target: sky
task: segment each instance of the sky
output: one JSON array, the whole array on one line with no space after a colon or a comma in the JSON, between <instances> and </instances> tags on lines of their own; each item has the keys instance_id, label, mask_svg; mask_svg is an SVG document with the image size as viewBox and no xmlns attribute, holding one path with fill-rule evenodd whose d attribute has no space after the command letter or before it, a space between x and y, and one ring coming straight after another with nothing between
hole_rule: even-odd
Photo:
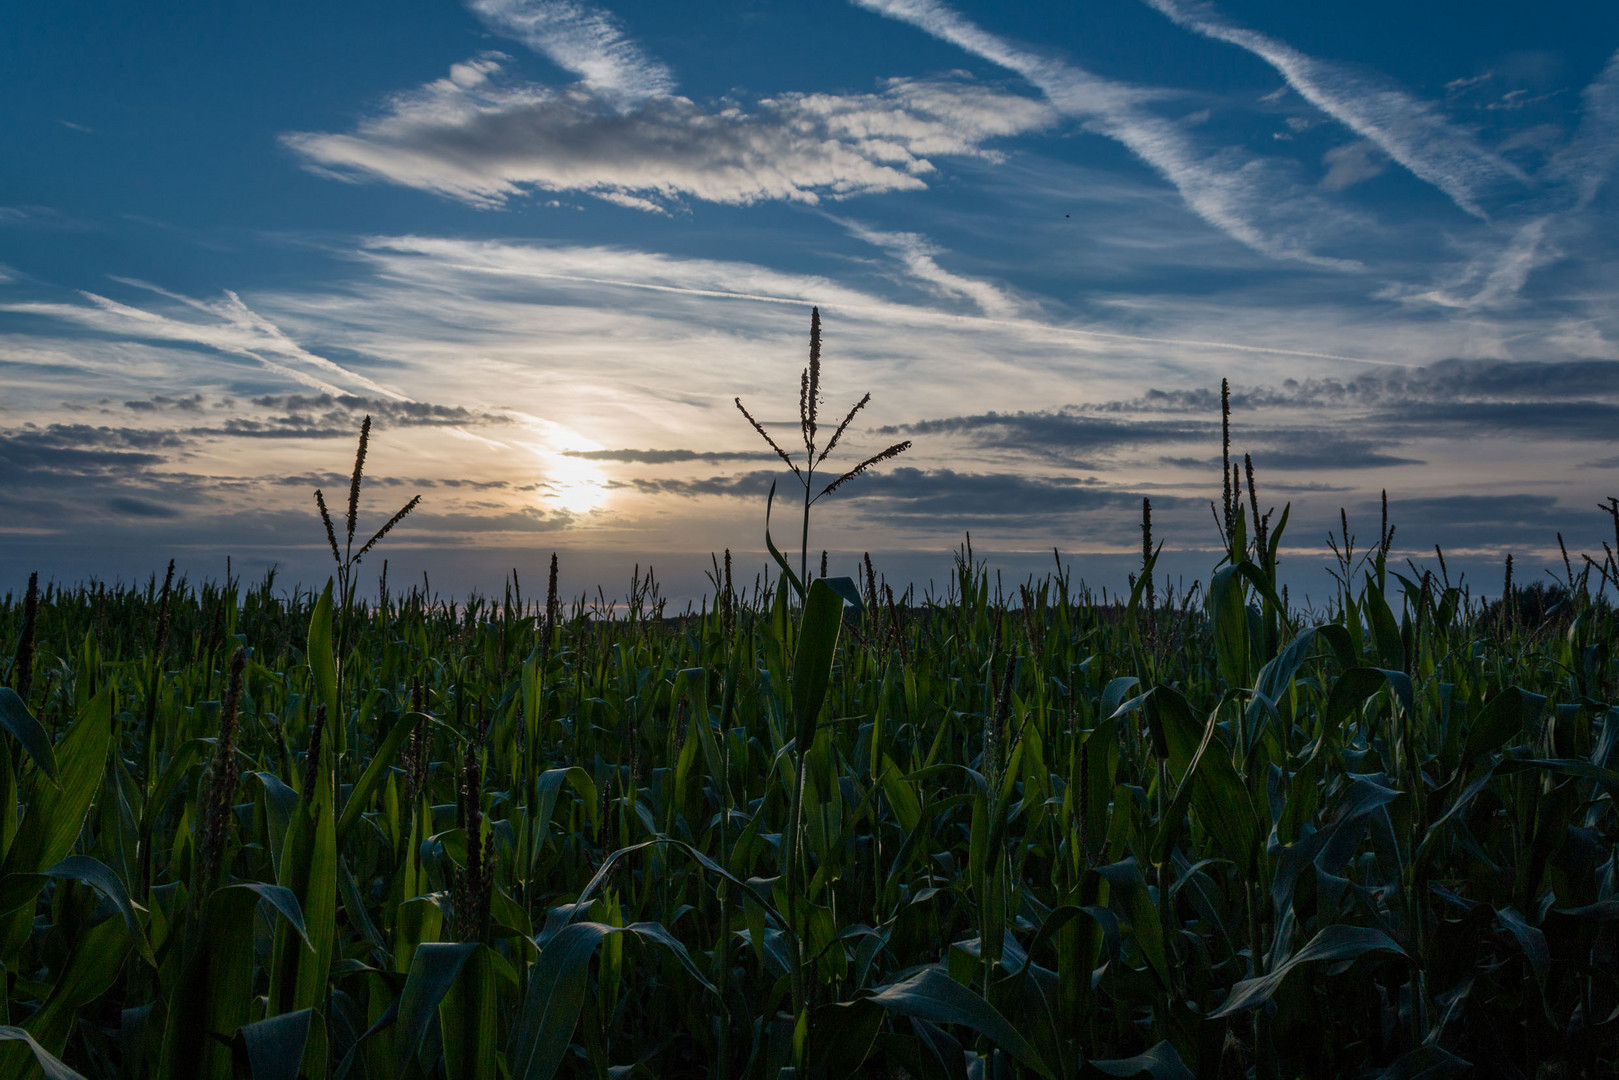
<instances>
[{"instance_id":1,"label":"sky","mask_svg":"<svg viewBox=\"0 0 1619 1080\"><path fill-rule=\"evenodd\" d=\"M1138 0L1004 5L923 0L722 0L683 4L570 0L120 5L63 1L0 13L0 460L0 591L36 569L59 580L142 578L172 558L195 577L280 567L285 581L319 582L330 568L312 489L341 505L361 417L374 418L361 532L419 493L423 503L380 549L401 581L426 572L447 590L494 589L516 567L533 589L555 549L574 589L655 564L673 596L701 593L709 552L731 548L758 563L767 490L779 483L776 536L786 547L800 484L733 406L737 396L791 452L812 304L823 316L823 426L870 393L822 470L828 478L901 439L914 445L816 505L809 545L845 573L865 550L896 580L944 579L963 534L1013 575L1050 567L1054 547L1078 575L1115 588L1138 555L1145 497L1171 574L1205 574L1220 542L1209 504L1221 498L1219 380L1232 383L1234 451L1251 455L1262 510L1289 508L1283 574L1320 593L1328 532L1345 516L1365 547L1387 491L1397 556L1431 565L1435 544L1488 593L1508 552L1534 575L1615 538L1597 504L1619 488L1619 4Z\"/></svg>"}]
</instances>

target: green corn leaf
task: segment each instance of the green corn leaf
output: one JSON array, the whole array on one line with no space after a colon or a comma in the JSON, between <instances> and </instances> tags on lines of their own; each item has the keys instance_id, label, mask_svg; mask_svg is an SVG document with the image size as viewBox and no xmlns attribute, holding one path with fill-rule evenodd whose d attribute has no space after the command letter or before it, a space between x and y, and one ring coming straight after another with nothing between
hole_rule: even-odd
<instances>
[{"instance_id":1,"label":"green corn leaf","mask_svg":"<svg viewBox=\"0 0 1619 1080\"><path fill-rule=\"evenodd\" d=\"M63 1063L47 1051L24 1028L8 1025L0 1025L0 1041L18 1041L24 1043L32 1052L37 1063L48 1080L87 1080L84 1076Z\"/></svg>"},{"instance_id":2,"label":"green corn leaf","mask_svg":"<svg viewBox=\"0 0 1619 1080\"><path fill-rule=\"evenodd\" d=\"M851 608L856 618L863 617L865 610L864 601L861 595L859 587L852 578L845 576L824 578L828 586L841 597Z\"/></svg>"},{"instance_id":3,"label":"green corn leaf","mask_svg":"<svg viewBox=\"0 0 1619 1080\"><path fill-rule=\"evenodd\" d=\"M550 823L561 788L566 783L574 788L592 825L596 824L599 805L597 786L588 772L575 766L548 770L536 780L535 798L529 815L539 838Z\"/></svg>"},{"instance_id":4,"label":"green corn leaf","mask_svg":"<svg viewBox=\"0 0 1619 1080\"><path fill-rule=\"evenodd\" d=\"M0 725L15 738L43 773L53 781L58 778L58 767L48 734L14 690L8 687L0 687Z\"/></svg>"},{"instance_id":5,"label":"green corn leaf","mask_svg":"<svg viewBox=\"0 0 1619 1080\"><path fill-rule=\"evenodd\" d=\"M339 712L337 694L337 666L334 652L333 605L333 582L330 577L312 612L308 631L306 655L310 670L314 702L326 705L327 715L326 738L333 740L338 755L344 752L346 724Z\"/></svg>"},{"instance_id":6,"label":"green corn leaf","mask_svg":"<svg viewBox=\"0 0 1619 1080\"><path fill-rule=\"evenodd\" d=\"M1355 666L1354 647L1348 631L1342 626L1330 623L1305 628L1260 669L1255 681L1255 696L1246 709L1245 726L1250 746L1259 733L1264 719L1272 715L1303 666L1314 652L1318 643L1326 643L1342 668Z\"/></svg>"},{"instance_id":7,"label":"green corn leaf","mask_svg":"<svg viewBox=\"0 0 1619 1080\"><path fill-rule=\"evenodd\" d=\"M160 1075L211 1080L230 1080L233 1076L231 1043L238 1030L249 1021L253 1004L255 912L261 899L266 900L289 921L297 908L295 899L284 890L256 883L240 883L219 889L207 899L192 948L175 989L164 998L167 1018Z\"/></svg>"},{"instance_id":8,"label":"green corn leaf","mask_svg":"<svg viewBox=\"0 0 1619 1080\"><path fill-rule=\"evenodd\" d=\"M1222 1007L1210 1014L1210 1018L1220 1018L1262 1005L1272 998L1289 974L1299 967L1313 962L1350 960L1374 952L1389 952L1404 956L1404 950L1387 935L1376 929L1337 924L1325 928L1300 950L1266 975L1237 982Z\"/></svg>"},{"instance_id":9,"label":"green corn leaf","mask_svg":"<svg viewBox=\"0 0 1619 1080\"><path fill-rule=\"evenodd\" d=\"M1386 1069L1371 1075L1370 1080L1445 1080L1473 1073L1472 1063L1436 1045L1425 1044L1403 1054Z\"/></svg>"},{"instance_id":10,"label":"green corn leaf","mask_svg":"<svg viewBox=\"0 0 1619 1080\"><path fill-rule=\"evenodd\" d=\"M765 539L768 551L783 573L783 580L789 583L796 594L802 599L805 595L805 589L797 574L793 571L788 561L773 542L769 526L771 511L777 483L773 481L768 495L765 525Z\"/></svg>"},{"instance_id":11,"label":"green corn leaf","mask_svg":"<svg viewBox=\"0 0 1619 1080\"><path fill-rule=\"evenodd\" d=\"M904 981L884 987L867 999L895 1013L939 1024L958 1024L969 1028L988 1038L1038 1075L1054 1080L1056 1074L1012 1023L985 999L953 979L940 968L931 967L923 969Z\"/></svg>"},{"instance_id":12,"label":"green corn leaf","mask_svg":"<svg viewBox=\"0 0 1619 1080\"><path fill-rule=\"evenodd\" d=\"M1152 859L1158 863L1166 863L1179 835L1183 818L1192 799L1201 765L1210 746L1214 744L1219 711L1218 707L1209 717L1202 737L1188 763L1182 772L1173 798L1162 816L1152 850ZM1225 805L1233 814L1241 814L1247 802L1245 789L1233 770L1229 783L1222 783L1224 777L1215 778L1212 782L1227 790L1216 792L1213 797L1217 799L1224 795L1226 799ZM1228 844L1251 843L1251 836L1243 836L1228 840ZM1238 865L1246 865L1248 851L1238 852L1244 861ZM1226 851L1226 857L1235 860L1233 851ZM1228 755L1215 755L1225 757L1229 766Z\"/></svg>"},{"instance_id":13,"label":"green corn leaf","mask_svg":"<svg viewBox=\"0 0 1619 1080\"><path fill-rule=\"evenodd\" d=\"M1513 686L1505 689L1488 701L1469 725L1462 757L1463 763L1471 765L1506 744L1536 722L1547 704L1547 698Z\"/></svg>"},{"instance_id":14,"label":"green corn leaf","mask_svg":"<svg viewBox=\"0 0 1619 1080\"><path fill-rule=\"evenodd\" d=\"M1340 726L1369 699L1386 685L1409 717L1414 707L1414 688L1408 675L1397 670L1361 667L1347 669L1333 684L1323 718L1323 736L1336 740Z\"/></svg>"},{"instance_id":15,"label":"green corn leaf","mask_svg":"<svg viewBox=\"0 0 1619 1080\"><path fill-rule=\"evenodd\" d=\"M296 941L285 926L277 926L269 964L269 999L266 1013L271 1016L306 1008L318 1008L325 996L336 934L339 881L331 762L336 755L322 745L313 791L304 792L287 830L278 867L279 884L296 898L304 917L306 933ZM316 1051L318 1039L311 1041L310 1052Z\"/></svg>"},{"instance_id":16,"label":"green corn leaf","mask_svg":"<svg viewBox=\"0 0 1619 1080\"><path fill-rule=\"evenodd\" d=\"M397 1006L399 1035L397 1044L401 1058L399 1065L402 1074L419 1052L430 1025L437 1016L440 1004L473 953L479 946L475 943L424 943L417 947Z\"/></svg>"},{"instance_id":17,"label":"green corn leaf","mask_svg":"<svg viewBox=\"0 0 1619 1080\"><path fill-rule=\"evenodd\" d=\"M5 859L0 878L35 874L62 861L70 852L84 824L96 794L100 791L111 739L111 688L102 690L73 723L59 745L60 784L37 773L23 779L21 800L28 807ZM16 883L0 882L0 913L14 910L38 893L24 876Z\"/></svg>"},{"instance_id":18,"label":"green corn leaf","mask_svg":"<svg viewBox=\"0 0 1619 1080\"><path fill-rule=\"evenodd\" d=\"M298 1080L300 1066L309 1036L313 1009L302 1009L245 1025L239 1030L251 1071L252 1080Z\"/></svg>"},{"instance_id":19,"label":"green corn leaf","mask_svg":"<svg viewBox=\"0 0 1619 1080\"><path fill-rule=\"evenodd\" d=\"M1183 696L1170 687L1160 687L1151 692L1145 704L1167 743L1169 772L1180 784L1153 846L1154 858L1164 862L1177 838L1181 818L1189 804L1196 812L1199 823L1213 837L1218 853L1240 866L1248 866L1264 835L1266 823L1231 760L1230 751L1219 738L1216 726L1220 711L1219 704L1201 724Z\"/></svg>"},{"instance_id":20,"label":"green corn leaf","mask_svg":"<svg viewBox=\"0 0 1619 1080\"><path fill-rule=\"evenodd\" d=\"M303 941L306 947L312 950L314 945L308 934L302 909L295 893L284 887L261 882L239 881L224 887L228 890L241 890L255 895L263 902L268 904Z\"/></svg>"},{"instance_id":21,"label":"green corn leaf","mask_svg":"<svg viewBox=\"0 0 1619 1080\"><path fill-rule=\"evenodd\" d=\"M480 944L475 947L440 1002L438 1010L446 1080L493 1080L497 1072L497 1039L498 1023L495 964L497 957L488 947Z\"/></svg>"},{"instance_id":22,"label":"green corn leaf","mask_svg":"<svg viewBox=\"0 0 1619 1080\"><path fill-rule=\"evenodd\" d=\"M1398 624L1382 590L1369 572L1365 577L1365 583L1361 600L1361 606L1372 628L1379 666L1386 669L1403 671L1406 665L1405 647L1400 632Z\"/></svg>"},{"instance_id":23,"label":"green corn leaf","mask_svg":"<svg viewBox=\"0 0 1619 1080\"><path fill-rule=\"evenodd\" d=\"M916 1070L922 1075L934 1077L942 1075L945 1080L968 1080L965 1051L959 1041L942 1028L921 1018L912 1017L911 1023L917 1037L917 1041L929 1057L921 1059L934 1065L934 1071L928 1070L919 1063Z\"/></svg>"},{"instance_id":24,"label":"green corn leaf","mask_svg":"<svg viewBox=\"0 0 1619 1080\"><path fill-rule=\"evenodd\" d=\"M694 980L717 997L717 991L699 971L684 947L660 924L642 922L619 928L591 921L567 924L546 943L530 975L529 986L508 1047L507 1058L512 1080L551 1080L566 1053L587 992L590 961L605 937L626 932L670 950Z\"/></svg>"},{"instance_id":25,"label":"green corn leaf","mask_svg":"<svg viewBox=\"0 0 1619 1080\"><path fill-rule=\"evenodd\" d=\"M144 958L152 962L152 954L135 906L130 899L122 881L112 869L100 861L85 855L71 855L42 872L41 877L78 881L96 889L115 905L125 924L131 941Z\"/></svg>"},{"instance_id":26,"label":"green corn leaf","mask_svg":"<svg viewBox=\"0 0 1619 1080\"><path fill-rule=\"evenodd\" d=\"M1091 1060L1087 1062L1088 1067L1106 1075L1116 1077L1135 1077L1145 1073L1155 1080L1193 1080L1194 1075L1168 1041L1161 1041L1145 1052L1130 1058L1117 1059Z\"/></svg>"},{"instance_id":27,"label":"green corn leaf","mask_svg":"<svg viewBox=\"0 0 1619 1080\"><path fill-rule=\"evenodd\" d=\"M688 703L690 731L696 736L703 755L705 766L718 785L724 781L723 761L710 719L707 694L708 672L707 668L686 668L676 674L673 693L676 699L684 698Z\"/></svg>"},{"instance_id":28,"label":"green corn leaf","mask_svg":"<svg viewBox=\"0 0 1619 1080\"><path fill-rule=\"evenodd\" d=\"M1224 566L1215 572L1209 584L1207 606L1212 629L1219 673L1228 688L1250 687L1250 644L1247 606L1242 584L1244 577L1239 564Z\"/></svg>"},{"instance_id":29,"label":"green corn leaf","mask_svg":"<svg viewBox=\"0 0 1619 1080\"><path fill-rule=\"evenodd\" d=\"M1495 910L1498 921L1516 942L1528 963L1537 981L1544 985L1550 966L1551 958L1546 936L1540 928L1530 925L1515 908L1509 906Z\"/></svg>"},{"instance_id":30,"label":"green corn leaf","mask_svg":"<svg viewBox=\"0 0 1619 1080\"><path fill-rule=\"evenodd\" d=\"M56 1054L62 1053L74 1028L79 1011L104 995L115 983L131 947L131 938L117 920L108 919L91 928L79 938L43 1005L24 1022L24 1027L48 1050ZM0 1067L0 1074L11 1075L7 1070L16 1063L9 1062Z\"/></svg>"},{"instance_id":31,"label":"green corn leaf","mask_svg":"<svg viewBox=\"0 0 1619 1080\"><path fill-rule=\"evenodd\" d=\"M370 761L350 793L337 826L337 839L340 844L369 806L372 795L418 722L432 720L420 713L407 712L398 718L382 741L378 744ZM329 718L327 731L331 730L331 722Z\"/></svg>"},{"instance_id":32,"label":"green corn leaf","mask_svg":"<svg viewBox=\"0 0 1619 1080\"><path fill-rule=\"evenodd\" d=\"M814 740L815 729L828 688L842 620L843 599L821 578L811 585L805 600L793 662L792 698L797 744L799 754L807 754Z\"/></svg>"},{"instance_id":33,"label":"green corn leaf","mask_svg":"<svg viewBox=\"0 0 1619 1080\"><path fill-rule=\"evenodd\" d=\"M211 738L194 738L186 741L172 755L149 794L142 816L143 831L150 830L154 819L161 814L191 766L211 753L215 740Z\"/></svg>"}]
</instances>

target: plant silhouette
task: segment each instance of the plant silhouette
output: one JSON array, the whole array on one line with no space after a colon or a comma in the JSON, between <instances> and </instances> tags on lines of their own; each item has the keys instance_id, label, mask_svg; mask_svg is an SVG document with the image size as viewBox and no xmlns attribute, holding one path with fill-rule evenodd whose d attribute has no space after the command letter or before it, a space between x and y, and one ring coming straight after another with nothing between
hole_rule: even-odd
<instances>
[{"instance_id":1,"label":"plant silhouette","mask_svg":"<svg viewBox=\"0 0 1619 1080\"><path fill-rule=\"evenodd\" d=\"M836 447L855 417L870 402L871 394L866 392L851 408L823 447L818 447L819 424L818 419L821 394L821 326L818 307L812 307L809 362L801 375L799 408L801 433L805 454L802 468L773 438L737 397L734 404L771 449L783 460L804 488L799 572L796 578L769 538L767 507L767 544L802 597L808 584L808 543L810 512L815 503L873 467L911 449L911 440L901 441L867 458L839 475L816 492L814 475ZM773 483L770 498L772 503L775 490Z\"/></svg>"}]
</instances>

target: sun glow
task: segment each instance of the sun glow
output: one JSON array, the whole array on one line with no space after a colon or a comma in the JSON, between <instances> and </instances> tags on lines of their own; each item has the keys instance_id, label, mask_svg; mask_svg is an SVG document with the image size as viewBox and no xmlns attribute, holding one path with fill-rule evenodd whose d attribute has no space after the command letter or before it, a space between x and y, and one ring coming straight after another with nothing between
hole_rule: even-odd
<instances>
[{"instance_id":1,"label":"sun glow","mask_svg":"<svg viewBox=\"0 0 1619 1080\"><path fill-rule=\"evenodd\" d=\"M600 465L591 459L575 456L578 452L604 449L602 445L562 425L532 416L529 422L542 433L542 443L530 446L543 463L538 492L543 507L576 515L584 515L603 509L609 498L609 478Z\"/></svg>"},{"instance_id":2,"label":"sun glow","mask_svg":"<svg viewBox=\"0 0 1619 1080\"><path fill-rule=\"evenodd\" d=\"M587 514L602 508L608 497L607 478L602 469L592 461L556 452L547 455L549 472L545 488L547 498L559 508L573 514ZM570 447L567 449L586 449L583 447Z\"/></svg>"}]
</instances>

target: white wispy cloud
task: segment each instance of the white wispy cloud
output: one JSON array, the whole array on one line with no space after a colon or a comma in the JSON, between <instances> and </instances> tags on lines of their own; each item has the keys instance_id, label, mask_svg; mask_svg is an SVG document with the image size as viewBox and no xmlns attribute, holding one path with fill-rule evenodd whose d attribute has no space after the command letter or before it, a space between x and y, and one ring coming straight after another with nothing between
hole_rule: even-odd
<instances>
[{"instance_id":1,"label":"white wispy cloud","mask_svg":"<svg viewBox=\"0 0 1619 1080\"><path fill-rule=\"evenodd\" d=\"M470 0L468 7L494 32L518 40L574 74L601 96L626 104L672 93L677 83L667 67L644 53L638 45L626 37L617 17L597 6L567 0Z\"/></svg>"},{"instance_id":2,"label":"white wispy cloud","mask_svg":"<svg viewBox=\"0 0 1619 1080\"><path fill-rule=\"evenodd\" d=\"M1536 194L1479 236L1454 241L1468 254L1459 264L1442 268L1430 284L1392 284L1378 295L1409 304L1425 304L1456 310L1481 311L1523 304L1522 294L1536 271L1577 258L1596 277L1611 276L1614 252L1600 241L1611 232L1593 203L1619 166L1619 52L1615 53L1582 94L1582 116L1573 137L1552 155L1536 178L1542 184ZM1589 325L1612 319L1606 290L1572 299L1573 308L1601 312L1596 317L1564 324L1555 331L1557 335L1584 342L1582 349L1590 355L1611 355L1614 346ZM1578 327L1569 338L1570 326Z\"/></svg>"},{"instance_id":3,"label":"white wispy cloud","mask_svg":"<svg viewBox=\"0 0 1619 1080\"><path fill-rule=\"evenodd\" d=\"M1212 225L1260 253L1341 270L1360 269L1355 261L1318 255L1313 249L1316 234L1331 225L1345 225L1345 214L1317 199L1299 180L1293 164L1256 157L1232 147L1208 150L1198 146L1186 124L1151 111L1148 105L1164 95L1151 90L1098 76L1074 65L1016 45L981 28L938 0L851 0L859 6L915 26L929 34L1019 74L1042 91L1058 110L1081 121L1087 129L1119 142L1175 186L1190 209Z\"/></svg>"},{"instance_id":4,"label":"white wispy cloud","mask_svg":"<svg viewBox=\"0 0 1619 1080\"><path fill-rule=\"evenodd\" d=\"M1342 64L1311 57L1281 41L1234 24L1222 17L1211 4L1194 0L1144 0L1175 23L1204 36L1243 48L1272 66L1300 96L1374 144L1415 175L1444 192L1459 208L1477 217L1486 217L1484 202L1494 193L1520 190L1529 180L1518 168L1479 144L1473 137L1446 119L1433 105L1412 96L1389 81Z\"/></svg>"},{"instance_id":5,"label":"white wispy cloud","mask_svg":"<svg viewBox=\"0 0 1619 1080\"><path fill-rule=\"evenodd\" d=\"M1515 303L1532 272L1561 256L1563 250L1549 241L1548 230L1555 220L1554 215L1547 214L1525 220L1510 228L1502 228L1469 245L1475 253L1459 264L1442 270L1435 281L1423 284L1391 284L1380 291L1377 296L1407 304L1428 305L1463 311L1488 310Z\"/></svg>"},{"instance_id":6,"label":"white wispy cloud","mask_svg":"<svg viewBox=\"0 0 1619 1080\"><path fill-rule=\"evenodd\" d=\"M503 282L550 286L592 308L610 303L608 321L581 324L581 335L632 317L624 302L603 299L612 290L665 295L677 302L684 298L806 307L817 303L825 313L860 324L862 337L877 351L892 351L890 334L901 333L914 342L921 331L937 335L938 349L958 353L957 363L938 368L939 378L953 379L957 369L974 379L975 353L960 352L967 341L982 341L985 356L1028 350L1023 356L1062 357L1062 350L1079 350L1081 354L1148 359L1163 354L1155 346L1172 345L1186 350L1174 359L1177 363L1213 350L1264 357L1380 363L1376 355L1395 356L1396 350L1381 347L1361 355L1283 342L1260 332L1271 313L1243 321L1239 330L1225 337L1190 332L1192 325L1167 318L1181 300L1150 308L1159 333L1050 321L1026 313L1018 317L976 315L893 300L822 275L784 271L741 260L693 258L607 245L548 245L397 235L366 240L361 254L376 264L376 280L409 285L413 320L441 323L446 334L464 332L464 327L507 321L489 316L482 299L463 309L469 294L504 293ZM777 323L783 316L768 308L748 317L735 316L752 334ZM1429 351L1412 354L1399 352L1396 364L1442 355ZM1143 317L1121 304L1120 316L1141 326ZM687 335L674 333L669 348L684 348ZM1059 370L1078 362L1071 357L1051 361ZM404 294L390 290L386 304L399 304ZM1334 329L1333 340L1352 341L1352 334ZM380 293L360 303L385 304ZM660 320L657 332L670 336L672 329ZM1093 374L1113 376L1106 364ZM1422 341L1422 350L1435 349L1434 341ZM356 344L361 352L387 354ZM1198 319L1211 313L1199 308Z\"/></svg>"},{"instance_id":7,"label":"white wispy cloud","mask_svg":"<svg viewBox=\"0 0 1619 1080\"><path fill-rule=\"evenodd\" d=\"M645 210L682 197L736 204L782 199L809 203L881 191L922 189L936 168L931 158L952 155L994 156L985 142L1050 124L1051 108L1038 100L966 80L890 80L876 93L850 95L789 93L759 100L751 110L733 102L709 109L679 95L646 96L626 108L583 85L560 89L504 78L504 56L489 53L454 67L448 77L393 97L382 114L366 120L351 134L291 133L282 141L317 169L345 179L380 179L441 194L478 206L495 207L526 191L583 192Z\"/></svg>"},{"instance_id":8,"label":"white wispy cloud","mask_svg":"<svg viewBox=\"0 0 1619 1080\"><path fill-rule=\"evenodd\" d=\"M236 293L227 289L219 300L198 300L131 280L119 279L128 284L155 292L200 314L201 318L188 319L119 302L91 292L81 291L85 304L26 302L0 305L0 311L41 315L71 323L113 337L129 340L187 343L256 362L270 372L320 392L337 395L360 389L401 401L405 395L302 347L272 322L246 305Z\"/></svg>"},{"instance_id":9,"label":"white wispy cloud","mask_svg":"<svg viewBox=\"0 0 1619 1080\"><path fill-rule=\"evenodd\" d=\"M1583 113L1580 125L1569 145L1548 163L1547 172L1560 181L1571 186L1576 192L1575 211L1588 207L1619 165L1619 50L1616 50L1603 69L1582 94Z\"/></svg>"},{"instance_id":10,"label":"white wispy cloud","mask_svg":"<svg viewBox=\"0 0 1619 1080\"><path fill-rule=\"evenodd\" d=\"M899 260L911 276L929 287L935 294L952 299L959 298L971 301L986 315L1004 317L1018 315L1022 305L1002 289L992 283L951 272L939 265L936 256L945 254L945 249L918 233L878 230L853 221L834 219L856 238L881 248Z\"/></svg>"}]
</instances>

